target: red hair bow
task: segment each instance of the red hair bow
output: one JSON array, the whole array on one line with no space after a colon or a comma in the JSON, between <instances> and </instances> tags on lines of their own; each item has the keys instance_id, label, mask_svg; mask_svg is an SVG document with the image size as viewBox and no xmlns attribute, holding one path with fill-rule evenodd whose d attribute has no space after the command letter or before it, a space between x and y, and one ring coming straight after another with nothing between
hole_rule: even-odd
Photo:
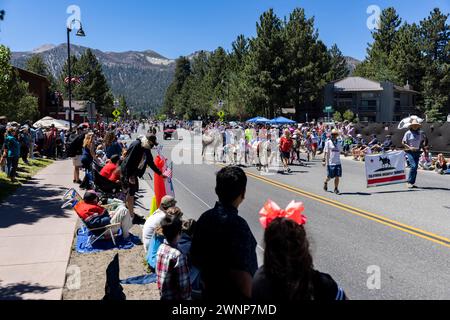
<instances>
[{"instance_id":1,"label":"red hair bow","mask_svg":"<svg viewBox=\"0 0 450 320\"><path fill-rule=\"evenodd\" d=\"M281 209L276 203L269 199L259 213L260 217L260 222L265 230L275 218L286 218L291 220L295 222L300 225L304 225L307 221L307 217L301 214L304 210L304 206L302 202L297 202L293 201L287 206L285 210Z\"/></svg>"}]
</instances>

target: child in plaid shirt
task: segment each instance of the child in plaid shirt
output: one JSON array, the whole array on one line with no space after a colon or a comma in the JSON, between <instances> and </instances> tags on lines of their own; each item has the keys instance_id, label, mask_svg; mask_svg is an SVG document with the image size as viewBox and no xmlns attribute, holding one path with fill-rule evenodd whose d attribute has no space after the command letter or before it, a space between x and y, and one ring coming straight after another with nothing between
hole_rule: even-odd
<instances>
[{"instance_id":1,"label":"child in plaid shirt","mask_svg":"<svg viewBox=\"0 0 450 320\"><path fill-rule=\"evenodd\" d=\"M156 269L158 289L159 289L161 296L161 300L170 300L174 301L191 300L191 291L190 272L186 256L178 249L177 245L181 237L182 229L182 222L179 217L167 215L161 222L161 226L166 240L159 248L157 254L157 260Z\"/></svg>"}]
</instances>

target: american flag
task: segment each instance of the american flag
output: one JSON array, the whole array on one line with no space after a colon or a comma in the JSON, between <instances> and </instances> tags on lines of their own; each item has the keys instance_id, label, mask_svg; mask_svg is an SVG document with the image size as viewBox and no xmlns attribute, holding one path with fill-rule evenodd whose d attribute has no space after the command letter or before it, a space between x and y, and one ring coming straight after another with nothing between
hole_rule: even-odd
<instances>
[{"instance_id":1,"label":"american flag","mask_svg":"<svg viewBox=\"0 0 450 320\"><path fill-rule=\"evenodd\" d=\"M82 75L84 76L80 76L72 77L71 82L76 84L80 84L81 83L85 80L86 76L87 75ZM66 77L64 80L64 81L67 85L69 82L69 77Z\"/></svg>"},{"instance_id":2,"label":"american flag","mask_svg":"<svg viewBox=\"0 0 450 320\"><path fill-rule=\"evenodd\" d=\"M171 179L173 178L173 164L171 161L170 163L167 167L165 171L163 172L163 176L164 175Z\"/></svg>"}]
</instances>

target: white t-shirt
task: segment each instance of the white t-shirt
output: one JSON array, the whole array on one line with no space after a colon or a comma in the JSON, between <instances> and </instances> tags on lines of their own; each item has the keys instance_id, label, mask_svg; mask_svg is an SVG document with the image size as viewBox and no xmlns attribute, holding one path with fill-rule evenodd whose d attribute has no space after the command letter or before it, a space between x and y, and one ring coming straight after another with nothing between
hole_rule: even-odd
<instances>
[{"instance_id":1,"label":"white t-shirt","mask_svg":"<svg viewBox=\"0 0 450 320\"><path fill-rule=\"evenodd\" d=\"M328 165L340 165L341 163L340 156L342 149L342 148L339 142L337 140L336 145L335 145L331 139L328 139L325 144L324 151L324 152L329 153L329 158Z\"/></svg>"},{"instance_id":2,"label":"white t-shirt","mask_svg":"<svg viewBox=\"0 0 450 320\"><path fill-rule=\"evenodd\" d=\"M402 141L403 142L407 144L411 147L413 147L417 149L420 149L421 144L423 140L423 136L421 132L419 131L413 132L415 131L408 130L410 131L406 132Z\"/></svg>"},{"instance_id":3,"label":"white t-shirt","mask_svg":"<svg viewBox=\"0 0 450 320\"><path fill-rule=\"evenodd\" d=\"M160 209L158 209L154 214L147 219L143 227L143 231L142 236L144 247L145 252L147 252L148 247L155 233L156 228L160 225L162 220L165 218L166 214Z\"/></svg>"}]
</instances>

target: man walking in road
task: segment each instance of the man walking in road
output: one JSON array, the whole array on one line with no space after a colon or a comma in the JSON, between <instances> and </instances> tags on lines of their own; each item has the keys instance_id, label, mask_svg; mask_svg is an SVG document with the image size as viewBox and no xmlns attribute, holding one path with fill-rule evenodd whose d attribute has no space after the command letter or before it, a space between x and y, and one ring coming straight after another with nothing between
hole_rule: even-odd
<instances>
[{"instance_id":1,"label":"man walking in road","mask_svg":"<svg viewBox=\"0 0 450 320\"><path fill-rule=\"evenodd\" d=\"M327 177L324 183L324 189L327 193L328 189L328 182L334 179L335 181L335 186L334 193L338 195L340 194L339 187L340 179L342 176L342 167L340 157L342 147L338 140L339 133L336 129L332 129L331 138L326 141L324 149L324 154L323 165L327 167Z\"/></svg>"},{"instance_id":2,"label":"man walking in road","mask_svg":"<svg viewBox=\"0 0 450 320\"><path fill-rule=\"evenodd\" d=\"M279 146L282 162L284 168L284 172L286 173L290 173L292 172L290 168L289 167L289 163L293 146L293 140L291 139L291 135L290 130L286 129L283 136L281 137L280 141Z\"/></svg>"},{"instance_id":3,"label":"man walking in road","mask_svg":"<svg viewBox=\"0 0 450 320\"><path fill-rule=\"evenodd\" d=\"M423 133L419 130L421 129L421 125L418 121L414 119L411 123L409 127L409 131L406 132L402 141L403 146L405 147L405 151L411 168L409 175L408 182L408 188L412 189L416 187L417 170L418 170L420 156L423 150L421 150L424 146L425 139Z\"/></svg>"}]
</instances>

